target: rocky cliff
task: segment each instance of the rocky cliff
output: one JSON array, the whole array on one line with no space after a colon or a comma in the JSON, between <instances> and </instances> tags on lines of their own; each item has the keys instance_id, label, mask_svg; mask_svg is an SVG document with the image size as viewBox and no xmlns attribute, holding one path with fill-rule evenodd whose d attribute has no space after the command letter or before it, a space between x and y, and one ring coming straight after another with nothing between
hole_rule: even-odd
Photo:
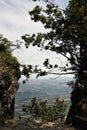
<instances>
[{"instance_id":1,"label":"rocky cliff","mask_svg":"<svg viewBox=\"0 0 87 130\"><path fill-rule=\"evenodd\" d=\"M8 116L13 116L14 114L14 103L15 93L17 92L19 84L18 85L18 80L20 76L20 66L16 58L14 57L9 53L0 53L0 116L5 116L2 118L10 117Z\"/></svg>"}]
</instances>

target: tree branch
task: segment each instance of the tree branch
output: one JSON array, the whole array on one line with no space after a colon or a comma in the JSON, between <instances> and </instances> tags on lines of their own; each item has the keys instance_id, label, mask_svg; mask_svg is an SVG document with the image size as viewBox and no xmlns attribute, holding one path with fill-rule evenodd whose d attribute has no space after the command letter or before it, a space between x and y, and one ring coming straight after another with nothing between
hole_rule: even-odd
<instances>
[{"instance_id":1,"label":"tree branch","mask_svg":"<svg viewBox=\"0 0 87 130\"><path fill-rule=\"evenodd\" d=\"M51 74L58 75L67 75L72 74L76 74L76 72L72 72L62 73L53 73L47 72L47 74Z\"/></svg>"}]
</instances>

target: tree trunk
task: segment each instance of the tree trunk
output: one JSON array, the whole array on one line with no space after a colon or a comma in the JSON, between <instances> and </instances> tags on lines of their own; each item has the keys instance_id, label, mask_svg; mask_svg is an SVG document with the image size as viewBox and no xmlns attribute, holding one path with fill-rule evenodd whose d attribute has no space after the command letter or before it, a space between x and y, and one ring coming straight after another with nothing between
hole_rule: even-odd
<instances>
[{"instance_id":1,"label":"tree trunk","mask_svg":"<svg viewBox=\"0 0 87 130\"><path fill-rule=\"evenodd\" d=\"M87 45L85 43L81 43L80 46L80 64L79 62L80 68L79 66L77 78L75 84L75 85L71 94L71 104L70 109L67 116L66 123L70 123L68 124L72 123L73 125L73 119L76 115L85 116L83 115L87 116ZM84 111L83 109L84 107Z\"/></svg>"},{"instance_id":2,"label":"tree trunk","mask_svg":"<svg viewBox=\"0 0 87 130\"><path fill-rule=\"evenodd\" d=\"M14 115L15 111L14 113L15 107L15 97L14 97L11 104L10 109L10 115L13 119L14 117Z\"/></svg>"}]
</instances>

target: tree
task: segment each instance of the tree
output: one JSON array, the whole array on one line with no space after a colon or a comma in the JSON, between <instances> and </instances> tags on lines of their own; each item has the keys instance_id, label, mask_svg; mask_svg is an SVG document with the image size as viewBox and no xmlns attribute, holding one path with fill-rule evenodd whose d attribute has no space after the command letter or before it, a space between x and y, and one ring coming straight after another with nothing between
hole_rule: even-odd
<instances>
[{"instance_id":1,"label":"tree","mask_svg":"<svg viewBox=\"0 0 87 130\"><path fill-rule=\"evenodd\" d=\"M18 89L19 83L18 85L18 80L20 77L20 65L18 61L17 62L17 58L12 55L12 49L14 45L14 44L7 39L8 38L3 37L3 35L0 35L0 107L1 105L0 109L2 110L3 114L3 118L14 117L14 110L15 98L15 94Z\"/></svg>"},{"instance_id":2,"label":"tree","mask_svg":"<svg viewBox=\"0 0 87 130\"><path fill-rule=\"evenodd\" d=\"M49 104L48 106L47 101L48 100L38 101L35 96L34 98L32 98L30 105L23 105L22 110L25 112L29 112L34 118L38 118L39 120L39 118L43 120L44 121L51 121L51 122L55 121L59 121L60 123L60 119L63 123L64 121L66 110L66 106L63 100L60 100L57 98L52 106L52 104Z\"/></svg>"},{"instance_id":3,"label":"tree","mask_svg":"<svg viewBox=\"0 0 87 130\"><path fill-rule=\"evenodd\" d=\"M87 110L86 112L87 106L87 59L87 1L85 0L70 0L68 5L65 10L60 10L57 5L48 0L47 0L46 7L45 9L44 9L38 5L35 6L33 10L29 12L32 21L36 22L40 21L43 25L43 26L47 31L44 33L39 33L30 35L26 34L27 35L22 36L22 38L25 42L25 46L27 47L32 44L33 46L37 46L46 50L49 50L60 54L66 58L68 62L67 63L65 66L66 67L60 68L61 72L65 71L66 75L70 69L72 74L73 72L75 75L75 84L74 82L72 86L73 88L71 95L71 105L67 118L67 122L68 122L72 123L73 117L73 116L78 115L85 113L86 116L87 114ZM41 71L41 69L38 70L36 65L34 72L39 73L38 76L49 74L49 71ZM48 58L44 63L44 65L49 69L54 68L58 68L58 65L53 66L50 64ZM83 112L83 103L80 102L84 99L85 101L85 109ZM33 69L31 66L31 73L33 73ZM65 74L64 73L60 73L63 74ZM68 65L70 64L71 66ZM56 74L58 73L53 73ZM35 1L37 0L33 0Z\"/></svg>"}]
</instances>

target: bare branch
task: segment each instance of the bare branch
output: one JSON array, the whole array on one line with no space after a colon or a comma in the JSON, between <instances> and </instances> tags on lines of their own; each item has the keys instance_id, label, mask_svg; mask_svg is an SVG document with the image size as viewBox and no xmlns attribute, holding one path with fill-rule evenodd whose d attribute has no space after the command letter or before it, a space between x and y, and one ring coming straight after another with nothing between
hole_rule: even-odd
<instances>
[{"instance_id":1,"label":"bare branch","mask_svg":"<svg viewBox=\"0 0 87 130\"><path fill-rule=\"evenodd\" d=\"M47 74L59 75L67 75L72 74L76 74L76 72L72 72L62 73L51 73L47 72Z\"/></svg>"}]
</instances>

